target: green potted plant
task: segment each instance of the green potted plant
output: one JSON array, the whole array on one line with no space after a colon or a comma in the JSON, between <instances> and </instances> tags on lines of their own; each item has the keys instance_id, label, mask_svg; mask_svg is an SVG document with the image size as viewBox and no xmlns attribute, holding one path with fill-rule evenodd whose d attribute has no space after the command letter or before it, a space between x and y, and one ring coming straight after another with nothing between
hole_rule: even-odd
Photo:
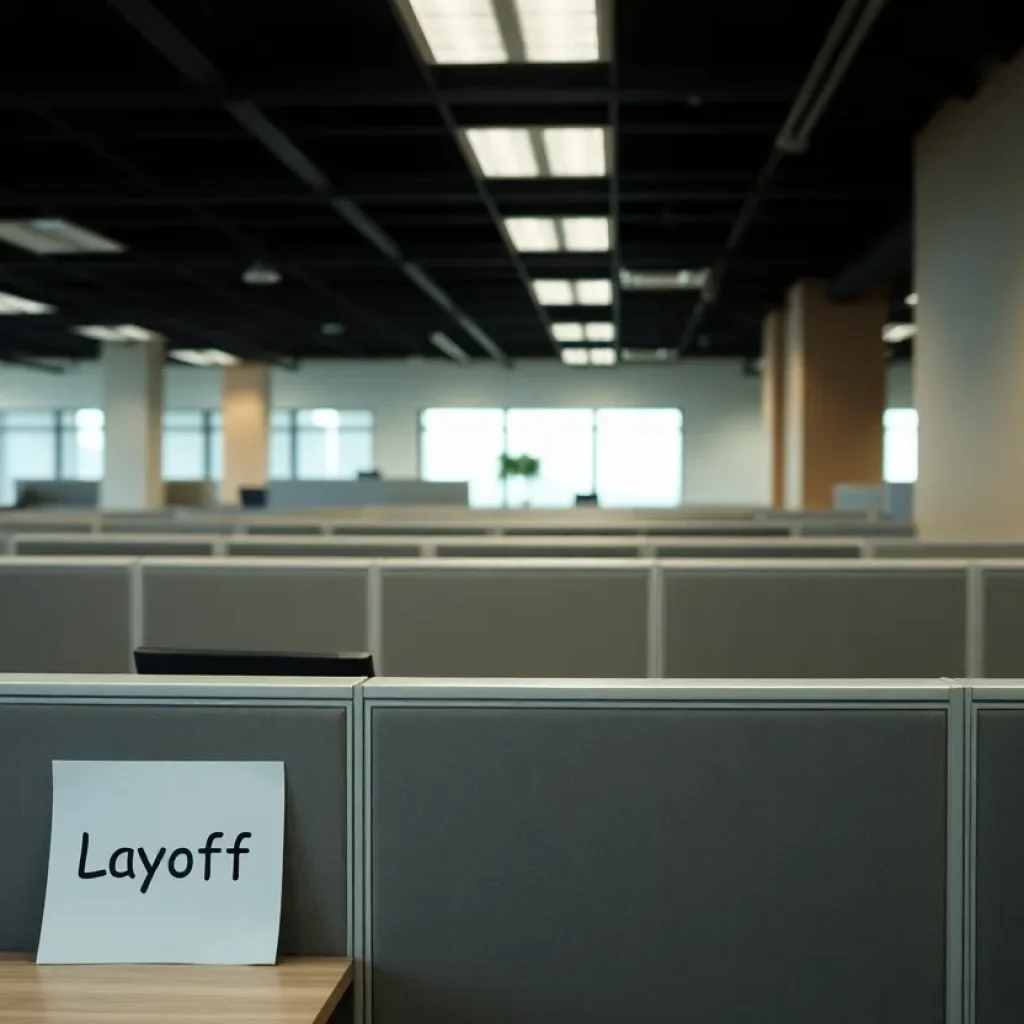
<instances>
[{"instance_id":1,"label":"green potted plant","mask_svg":"<svg viewBox=\"0 0 1024 1024\"><path fill-rule=\"evenodd\" d=\"M528 486L530 480L538 478L540 471L540 461L535 457L526 454L515 456L505 453L500 456L499 467L499 476L506 481L511 479L522 478ZM530 505L528 490L525 504Z\"/></svg>"}]
</instances>

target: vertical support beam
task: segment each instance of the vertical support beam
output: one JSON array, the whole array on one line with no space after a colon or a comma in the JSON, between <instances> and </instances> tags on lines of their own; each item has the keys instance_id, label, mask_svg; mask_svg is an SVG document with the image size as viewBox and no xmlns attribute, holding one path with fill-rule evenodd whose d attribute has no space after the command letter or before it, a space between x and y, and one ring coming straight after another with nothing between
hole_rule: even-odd
<instances>
[{"instance_id":1,"label":"vertical support beam","mask_svg":"<svg viewBox=\"0 0 1024 1024\"><path fill-rule=\"evenodd\" d=\"M778 508L785 505L786 400L785 326L784 313L780 310L774 310L765 315L762 326L762 404L769 457L771 506Z\"/></svg>"},{"instance_id":2,"label":"vertical support beam","mask_svg":"<svg viewBox=\"0 0 1024 1024\"><path fill-rule=\"evenodd\" d=\"M915 288L919 295L918 336L914 358L915 397L919 415L919 474L915 492L915 516L923 539L939 541L1018 541L1024 538L1024 474L1020 463L1024 440L1024 192L1024 137L1020 130L1024 96L1024 56L996 70L971 101L954 103L938 113L917 139L915 163Z\"/></svg>"},{"instance_id":3,"label":"vertical support beam","mask_svg":"<svg viewBox=\"0 0 1024 1024\"><path fill-rule=\"evenodd\" d=\"M223 380L223 419L224 469L221 494L221 500L226 504L240 504L240 490L244 487L264 487L269 478L270 412L270 367L267 363L244 362L225 368Z\"/></svg>"},{"instance_id":4,"label":"vertical support beam","mask_svg":"<svg viewBox=\"0 0 1024 1024\"><path fill-rule=\"evenodd\" d=\"M162 341L141 343L103 342L101 351L104 397L105 429L104 473L100 489L100 504L104 510L148 510L162 508L164 501L162 471L162 420L164 345Z\"/></svg>"},{"instance_id":5,"label":"vertical support beam","mask_svg":"<svg viewBox=\"0 0 1024 1024\"><path fill-rule=\"evenodd\" d=\"M790 289L787 298L785 338L786 356L786 433L785 478L786 507L824 509L832 507L834 485L841 483L881 485L883 469L883 422L886 388L886 352L881 336L888 308L883 295L869 295L853 303L837 304L829 301L822 281L800 281Z\"/></svg>"}]
</instances>

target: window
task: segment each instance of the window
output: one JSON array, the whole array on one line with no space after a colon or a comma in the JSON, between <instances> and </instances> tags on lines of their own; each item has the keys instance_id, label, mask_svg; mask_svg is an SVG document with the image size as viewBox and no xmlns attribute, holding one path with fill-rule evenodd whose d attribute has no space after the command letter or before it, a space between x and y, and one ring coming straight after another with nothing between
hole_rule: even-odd
<instances>
[{"instance_id":1,"label":"window","mask_svg":"<svg viewBox=\"0 0 1024 1024\"><path fill-rule=\"evenodd\" d=\"M367 411L344 411L327 408L295 410L292 428L295 432L295 455L294 476L299 479L323 480L328 479L355 479L359 473L374 469L373 446L373 414Z\"/></svg>"},{"instance_id":2,"label":"window","mask_svg":"<svg viewBox=\"0 0 1024 1024\"><path fill-rule=\"evenodd\" d=\"M612 507L672 507L681 504L683 458L682 413L677 409L428 409L421 414L421 474L424 480L468 481L472 507L522 506L526 504L546 508L573 506L577 494L597 493L600 504ZM540 476L532 481L499 479L499 461L502 454L535 456L540 462Z\"/></svg>"},{"instance_id":3,"label":"window","mask_svg":"<svg viewBox=\"0 0 1024 1024\"><path fill-rule=\"evenodd\" d=\"M62 410L59 414L59 420L57 474L60 479L69 480L98 481L103 477L105 443L104 422L104 413L101 409L86 408L75 410Z\"/></svg>"},{"instance_id":4,"label":"window","mask_svg":"<svg viewBox=\"0 0 1024 1024\"><path fill-rule=\"evenodd\" d=\"M472 507L501 507L504 503L504 486L498 475L500 456L505 450L505 417L502 409L428 409L421 415L421 476L426 481L465 481L469 483L469 502Z\"/></svg>"},{"instance_id":5,"label":"window","mask_svg":"<svg viewBox=\"0 0 1024 1024\"><path fill-rule=\"evenodd\" d=\"M913 408L893 408L885 411L883 419L883 479L889 483L915 483L918 475L918 412Z\"/></svg>"},{"instance_id":6,"label":"window","mask_svg":"<svg viewBox=\"0 0 1024 1024\"><path fill-rule=\"evenodd\" d=\"M8 506L16 500L17 480L53 480L57 478L57 414L52 411L11 411L3 414L0 424L0 500Z\"/></svg>"},{"instance_id":7,"label":"window","mask_svg":"<svg viewBox=\"0 0 1024 1024\"><path fill-rule=\"evenodd\" d=\"M657 508L678 506L682 503L683 483L682 412L677 409L603 409L596 412L596 489L601 505L609 507L636 507Z\"/></svg>"},{"instance_id":8,"label":"window","mask_svg":"<svg viewBox=\"0 0 1024 1024\"><path fill-rule=\"evenodd\" d=\"M163 413L162 456L162 475L165 480L176 481L209 479L211 469L209 456L208 429L209 414L202 410L171 410Z\"/></svg>"}]
</instances>

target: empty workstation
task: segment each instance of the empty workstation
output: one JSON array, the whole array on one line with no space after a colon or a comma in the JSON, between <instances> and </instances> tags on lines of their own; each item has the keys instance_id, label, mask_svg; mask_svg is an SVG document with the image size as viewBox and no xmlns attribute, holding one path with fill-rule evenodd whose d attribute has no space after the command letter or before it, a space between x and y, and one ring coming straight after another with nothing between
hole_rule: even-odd
<instances>
[{"instance_id":1,"label":"empty workstation","mask_svg":"<svg viewBox=\"0 0 1024 1024\"><path fill-rule=\"evenodd\" d=\"M36 0L0 11L11 46L0 92L0 746L0 1024L263 1022L267 1024L1007 1024L1024 1014L1020 951L1024 698L1024 405L1019 401L1024 281L1024 15L1011 5L925 10L907 0L799 0L785 9L744 0L686 7L684 47L669 0L293 0L284 8L177 0Z\"/></svg>"}]
</instances>

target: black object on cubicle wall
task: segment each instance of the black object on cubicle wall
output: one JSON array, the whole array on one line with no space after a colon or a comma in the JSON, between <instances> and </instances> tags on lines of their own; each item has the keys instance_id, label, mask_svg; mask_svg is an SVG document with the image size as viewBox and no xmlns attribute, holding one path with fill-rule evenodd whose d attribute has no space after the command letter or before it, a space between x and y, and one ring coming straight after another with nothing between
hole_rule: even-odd
<instances>
[{"instance_id":1,"label":"black object on cubicle wall","mask_svg":"<svg viewBox=\"0 0 1024 1024\"><path fill-rule=\"evenodd\" d=\"M137 673L141 675L341 677L350 678L374 676L372 654L365 652L312 653L275 652L249 652L152 648L138 648L133 653Z\"/></svg>"},{"instance_id":2,"label":"black object on cubicle wall","mask_svg":"<svg viewBox=\"0 0 1024 1024\"><path fill-rule=\"evenodd\" d=\"M267 488L243 487L240 490L240 497L242 508L265 508L267 504Z\"/></svg>"}]
</instances>

